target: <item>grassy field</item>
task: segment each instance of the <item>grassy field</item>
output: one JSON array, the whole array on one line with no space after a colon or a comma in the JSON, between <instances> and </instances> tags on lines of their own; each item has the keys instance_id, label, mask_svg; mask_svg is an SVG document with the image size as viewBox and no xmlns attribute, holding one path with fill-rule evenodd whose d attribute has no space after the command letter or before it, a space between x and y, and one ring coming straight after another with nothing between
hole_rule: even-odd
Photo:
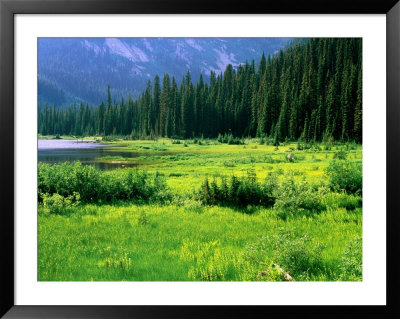
<instances>
[{"instance_id":1,"label":"grassy field","mask_svg":"<svg viewBox=\"0 0 400 319\"><path fill-rule=\"evenodd\" d=\"M112 202L103 200L98 201L82 200L71 197L67 200L40 200L38 215L38 280L45 281L167 281L210 280L270 281L285 280L308 281L362 280L362 242L362 193L353 191L352 184L344 191L341 186L347 177L329 173L333 163L358 164L362 163L362 146L353 144L313 145L286 144L275 147L257 139L242 140L242 145L231 145L213 140L178 141L167 139L161 139L154 141L106 141L116 145L109 150L139 153L136 157L116 157L106 156L97 160L103 162L136 163L139 170L158 176L163 180L162 196L145 199L116 199ZM245 205L240 207L216 201L211 203L204 200L205 179L223 189L224 178L228 181L234 176L247 182L255 175L258 188L265 190L264 181L274 178L276 182L271 197L275 200L273 205ZM99 181L108 177L111 182L134 168L123 168L101 173ZM121 178L120 187L126 181Z\"/></svg>"}]
</instances>

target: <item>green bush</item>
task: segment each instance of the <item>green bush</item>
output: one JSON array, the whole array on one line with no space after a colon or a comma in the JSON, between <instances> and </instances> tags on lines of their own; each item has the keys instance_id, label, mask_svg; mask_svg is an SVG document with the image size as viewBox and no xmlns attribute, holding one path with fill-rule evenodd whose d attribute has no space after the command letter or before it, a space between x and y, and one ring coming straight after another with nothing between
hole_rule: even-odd
<instances>
[{"instance_id":1,"label":"green bush","mask_svg":"<svg viewBox=\"0 0 400 319\"><path fill-rule=\"evenodd\" d=\"M349 241L344 252L340 265L341 273L338 280L349 281L362 281L362 237L358 237L350 241Z\"/></svg>"},{"instance_id":2,"label":"green bush","mask_svg":"<svg viewBox=\"0 0 400 319\"><path fill-rule=\"evenodd\" d=\"M210 184L208 178L206 178L201 188L195 194L196 199L207 205L223 205L244 208L250 205L269 207L273 205L275 200L273 196L274 191L272 187L276 187L276 182L275 178L270 178L274 180L269 183L269 177L264 185L257 182L254 170L249 170L246 177L238 178L235 176L231 176L229 183L226 178L221 178L219 183L215 177Z\"/></svg>"},{"instance_id":3,"label":"green bush","mask_svg":"<svg viewBox=\"0 0 400 319\"><path fill-rule=\"evenodd\" d=\"M362 164L357 162L341 161L331 161L326 171L329 178L329 186L332 190L340 192L340 191L344 191L358 195L362 196Z\"/></svg>"},{"instance_id":4,"label":"green bush","mask_svg":"<svg viewBox=\"0 0 400 319\"><path fill-rule=\"evenodd\" d=\"M309 279L312 274L317 274L323 269L323 264L321 254L325 247L321 244L315 241L307 234L299 236L292 232L281 229L279 229L277 233L272 235L262 236L254 243L247 246L247 252L249 259L255 261L259 264L263 264L270 265L264 261L272 259L275 265L279 265L284 271L289 273L296 281Z\"/></svg>"},{"instance_id":5,"label":"green bush","mask_svg":"<svg viewBox=\"0 0 400 319\"><path fill-rule=\"evenodd\" d=\"M43 206L48 209L49 213L61 215L66 213L66 209L77 206L80 202L80 198L79 193L74 192L74 194L67 197L64 197L56 193L52 194L53 195L45 194L43 196Z\"/></svg>"},{"instance_id":6,"label":"green bush","mask_svg":"<svg viewBox=\"0 0 400 319\"><path fill-rule=\"evenodd\" d=\"M295 182L293 176L291 176L284 180L281 185L276 195L276 199L275 203L274 208L278 210L282 213L288 214L292 214L305 211L319 212L327 208L321 201L321 197L326 193L326 189L321 187L316 191L304 180L298 183Z\"/></svg>"},{"instance_id":7,"label":"green bush","mask_svg":"<svg viewBox=\"0 0 400 319\"><path fill-rule=\"evenodd\" d=\"M165 178L159 174L150 175L146 172L135 169L128 169L103 172L92 167L83 165L79 162L72 163L64 162L66 163L52 165L48 164L40 163L38 167L38 186L39 202L43 201L45 194L51 195L56 193L63 197L68 197L76 193L80 193L80 200L84 202L88 202L124 200L143 200L148 201L155 198L164 198L166 189ZM162 197L158 196L158 193L164 193Z\"/></svg>"},{"instance_id":8,"label":"green bush","mask_svg":"<svg viewBox=\"0 0 400 319\"><path fill-rule=\"evenodd\" d=\"M281 230L278 235L272 236L270 243L274 251L274 259L297 280L305 280L309 278L311 274L320 272L322 268L322 262L321 253L325 247L319 243L313 243L313 239L307 234L301 236L297 236L293 233Z\"/></svg>"},{"instance_id":9,"label":"green bush","mask_svg":"<svg viewBox=\"0 0 400 319\"><path fill-rule=\"evenodd\" d=\"M336 159L342 160L346 160L347 156L347 153L345 151L341 150L340 150L336 152L335 151L333 158Z\"/></svg>"},{"instance_id":10,"label":"green bush","mask_svg":"<svg viewBox=\"0 0 400 319\"><path fill-rule=\"evenodd\" d=\"M237 137L233 137L233 136L231 133L227 134L226 133L223 135L219 134L217 140L220 143L226 143L230 145L241 145L245 144L243 140Z\"/></svg>"}]
</instances>

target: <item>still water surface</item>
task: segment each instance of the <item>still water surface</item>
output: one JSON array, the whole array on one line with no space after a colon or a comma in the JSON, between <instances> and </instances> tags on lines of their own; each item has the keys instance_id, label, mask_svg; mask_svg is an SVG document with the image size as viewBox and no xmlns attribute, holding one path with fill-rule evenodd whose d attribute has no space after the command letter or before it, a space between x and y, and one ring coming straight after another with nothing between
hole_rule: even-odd
<instances>
[{"instance_id":1,"label":"still water surface","mask_svg":"<svg viewBox=\"0 0 400 319\"><path fill-rule=\"evenodd\" d=\"M62 140L46 140L38 139L38 162L53 163L80 161L85 165L91 165L98 169L105 170L113 169L121 167L133 167L138 165L136 164L130 164L112 163L100 162L99 158L107 156L119 156L127 158L137 157L141 155L133 151L119 151L115 149L115 145L108 145L97 143L90 141Z\"/></svg>"}]
</instances>

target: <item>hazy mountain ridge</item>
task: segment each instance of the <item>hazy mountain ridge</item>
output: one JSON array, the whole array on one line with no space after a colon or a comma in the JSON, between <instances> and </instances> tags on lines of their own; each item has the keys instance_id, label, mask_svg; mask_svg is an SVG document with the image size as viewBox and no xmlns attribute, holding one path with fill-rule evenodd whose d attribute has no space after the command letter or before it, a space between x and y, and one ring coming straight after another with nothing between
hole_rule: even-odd
<instances>
[{"instance_id":1,"label":"hazy mountain ridge","mask_svg":"<svg viewBox=\"0 0 400 319\"><path fill-rule=\"evenodd\" d=\"M117 100L122 96L127 97L130 93L134 98L144 89L147 81L152 80L157 73L161 78L165 72L174 76L179 84L183 75L189 70L195 83L201 74L207 81L211 71L218 73L223 72L229 63L235 67L242 63L254 59L257 64L263 51L267 55L276 53L290 42L289 38L163 38L39 38L38 43L38 89L39 103L47 103L59 105L68 105L73 102L85 102L96 105L106 98L106 86L110 84L113 98Z\"/></svg>"}]
</instances>

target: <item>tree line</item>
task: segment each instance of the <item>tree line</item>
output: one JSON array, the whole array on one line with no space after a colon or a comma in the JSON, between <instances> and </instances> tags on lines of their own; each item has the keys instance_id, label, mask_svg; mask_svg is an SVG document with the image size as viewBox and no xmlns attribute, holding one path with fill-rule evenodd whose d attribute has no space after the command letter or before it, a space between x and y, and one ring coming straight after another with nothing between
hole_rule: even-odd
<instances>
[{"instance_id":1,"label":"tree line","mask_svg":"<svg viewBox=\"0 0 400 319\"><path fill-rule=\"evenodd\" d=\"M238 137L247 136L271 136L278 142L289 140L321 141L325 138L362 142L362 38L315 38L301 42L293 43L275 55L266 57L263 53L257 66L253 60L240 65L235 69L229 64L223 73L218 75L211 71L209 84L200 76L197 82L193 84L189 70L182 79L179 85L174 77L164 73L162 80L157 74L152 82L148 81L145 89L137 99L123 98L118 102L112 99L109 86L107 100L94 107L82 104L63 108L46 105L39 105L38 132L43 135L53 134L82 136L103 135L122 135L134 138L155 137L171 137L188 138L204 136L212 138L222 134L231 134Z\"/></svg>"}]
</instances>

